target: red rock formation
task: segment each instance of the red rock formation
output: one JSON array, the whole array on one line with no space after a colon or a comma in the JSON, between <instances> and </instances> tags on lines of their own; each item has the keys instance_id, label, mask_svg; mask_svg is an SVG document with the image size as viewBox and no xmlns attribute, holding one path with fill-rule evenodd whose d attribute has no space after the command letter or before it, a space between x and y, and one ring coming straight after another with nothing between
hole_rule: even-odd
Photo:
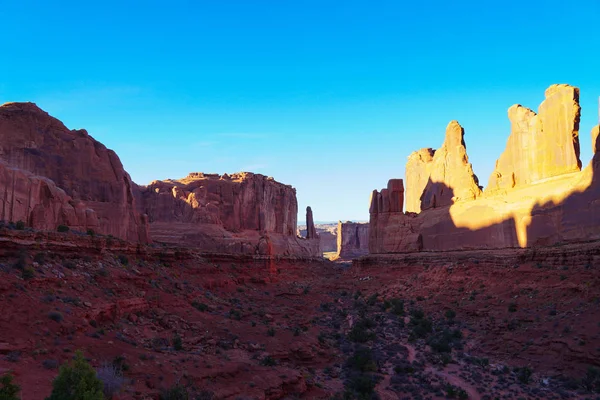
<instances>
[{"instance_id":1,"label":"red rock formation","mask_svg":"<svg viewBox=\"0 0 600 400\"><path fill-rule=\"evenodd\" d=\"M406 211L418 213L421 211L421 197L428 183L431 172L431 167L435 150L428 148L424 148L409 155L407 164L406 165L406 186L411 189L405 192L406 202Z\"/></svg>"},{"instance_id":2,"label":"red rock formation","mask_svg":"<svg viewBox=\"0 0 600 400\"><path fill-rule=\"evenodd\" d=\"M349 221L345 222L338 221L337 233L337 257L344 259L352 259L369 253L369 223L357 223Z\"/></svg>"},{"instance_id":3,"label":"red rock formation","mask_svg":"<svg viewBox=\"0 0 600 400\"><path fill-rule=\"evenodd\" d=\"M0 159L0 220L16 222L21 221L32 228L40 230L55 230L58 225L66 225L76 230L85 231L89 229L98 230L98 220L95 211L87 208L83 202L74 201L61 189L56 186L50 179L34 175L27 171L12 167Z\"/></svg>"},{"instance_id":4,"label":"red rock formation","mask_svg":"<svg viewBox=\"0 0 600 400\"><path fill-rule=\"evenodd\" d=\"M306 238L309 239L318 239L319 237L316 230L314 223L312 210L310 206L309 205L306 209Z\"/></svg>"},{"instance_id":5,"label":"red rock formation","mask_svg":"<svg viewBox=\"0 0 600 400\"><path fill-rule=\"evenodd\" d=\"M563 174L581 170L579 138L579 122L580 118L579 89L568 85L552 85L545 91L545 100L541 103L538 114L527 108L517 104L509 108L508 115L512 126L506 149L497 161L495 170L490 177L489 184L487 191L493 191L501 189L509 189Z\"/></svg>"},{"instance_id":6,"label":"red rock formation","mask_svg":"<svg viewBox=\"0 0 600 400\"><path fill-rule=\"evenodd\" d=\"M477 178L468 159L464 137L464 128L456 121L451 121L446 129L445 141L440 149L436 150L431 161L429 178L421 197L421 210L452 205L457 201L473 200L481 195L481 189ZM416 190L409 186L408 191Z\"/></svg>"},{"instance_id":7,"label":"red rock formation","mask_svg":"<svg viewBox=\"0 0 600 400\"><path fill-rule=\"evenodd\" d=\"M86 204L77 206L80 210L94 210L97 217L97 224L93 221L95 217L90 214L90 221L83 219L63 218L59 220L76 224L74 227L97 226L98 233L111 234L117 237L133 241L145 242L149 241L146 220L136 212L133 190L133 184L116 154L88 135L85 130L69 130L58 120L50 116L32 103L8 103L0 107L0 158L9 165L52 180L57 188L63 189L76 205L81 202ZM50 215L56 207L42 201L35 212L36 226L43 226L54 229L58 219ZM23 220L33 225L33 214ZM48 219L44 216L47 209L49 214Z\"/></svg>"},{"instance_id":8,"label":"red rock formation","mask_svg":"<svg viewBox=\"0 0 600 400\"><path fill-rule=\"evenodd\" d=\"M597 211L600 200L600 158L596 152L600 147L598 126L591 132L595 156L589 166L580 172L578 133L579 114L578 89L565 85L553 85L546 92L546 97L538 115L520 106L513 106L509 111L513 127L508 147L497 163L497 170L512 172L493 175L501 179L492 180L493 188L482 195L475 187L477 183L467 159L460 126L454 122L450 124L444 146L436 151L431 162L423 163L412 156L412 164L430 172L429 181L421 197L423 210L420 214L392 212L384 206L386 193L374 191L370 209L370 238L369 249L372 254L424 251L438 251L546 246L563 243L600 240L600 215ZM418 179L413 179L414 185L419 190ZM544 148L544 154L540 153L539 148Z\"/></svg>"},{"instance_id":9,"label":"red rock formation","mask_svg":"<svg viewBox=\"0 0 600 400\"><path fill-rule=\"evenodd\" d=\"M139 202L141 211L149 216L151 234L154 240L174 244L184 244L196 247L208 252L244 254L262 254L261 249L266 246L258 246L262 236L268 233L269 239L273 249L272 254L296 256L320 256L318 240L302 239L296 236L298 207L294 187L276 182L273 178L244 172L231 175L192 173L180 180L155 181L145 187L140 187Z\"/></svg>"}]
</instances>

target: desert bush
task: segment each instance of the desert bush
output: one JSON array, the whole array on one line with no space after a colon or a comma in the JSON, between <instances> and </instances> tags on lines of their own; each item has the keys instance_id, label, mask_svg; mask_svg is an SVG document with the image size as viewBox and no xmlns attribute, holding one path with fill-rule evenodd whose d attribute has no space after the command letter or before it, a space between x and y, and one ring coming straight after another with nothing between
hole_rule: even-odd
<instances>
[{"instance_id":1,"label":"desert bush","mask_svg":"<svg viewBox=\"0 0 600 400\"><path fill-rule=\"evenodd\" d=\"M13 376L10 374L7 374L0 376L0 400L20 400L21 397L17 395L19 394L20 388L17 384L13 383Z\"/></svg>"},{"instance_id":2,"label":"desert bush","mask_svg":"<svg viewBox=\"0 0 600 400\"><path fill-rule=\"evenodd\" d=\"M56 311L52 311L48 313L48 317L54 321L59 322L60 322L63 320L63 316L60 312Z\"/></svg>"},{"instance_id":3,"label":"desert bush","mask_svg":"<svg viewBox=\"0 0 600 400\"><path fill-rule=\"evenodd\" d=\"M188 391L186 387L180 384L176 384L171 387L162 390L159 396L159 400L189 400L190 398Z\"/></svg>"},{"instance_id":4,"label":"desert bush","mask_svg":"<svg viewBox=\"0 0 600 400\"><path fill-rule=\"evenodd\" d=\"M182 339L179 335L175 334L172 340L173 347L176 351L180 351L183 350L183 344Z\"/></svg>"},{"instance_id":5,"label":"desert bush","mask_svg":"<svg viewBox=\"0 0 600 400\"><path fill-rule=\"evenodd\" d=\"M57 231L63 233L69 232L70 228L68 226L64 225L60 225L57 227Z\"/></svg>"},{"instance_id":6,"label":"desert bush","mask_svg":"<svg viewBox=\"0 0 600 400\"><path fill-rule=\"evenodd\" d=\"M22 221L20 220L16 222L15 227L16 230L24 230L25 228L25 223Z\"/></svg>"},{"instance_id":7,"label":"desert bush","mask_svg":"<svg viewBox=\"0 0 600 400\"><path fill-rule=\"evenodd\" d=\"M349 340L358 343L364 343L369 341L375 339L376 336L374 332L373 332L368 329L375 327L375 322L367 318L363 318L354 324L347 336Z\"/></svg>"},{"instance_id":8,"label":"desert bush","mask_svg":"<svg viewBox=\"0 0 600 400\"><path fill-rule=\"evenodd\" d=\"M67 364L61 366L59 374L53 382L52 394L45 400L104 400L103 388L103 384L101 380L97 378L96 372L85 359L81 351L77 351L73 361Z\"/></svg>"},{"instance_id":9,"label":"desert bush","mask_svg":"<svg viewBox=\"0 0 600 400\"><path fill-rule=\"evenodd\" d=\"M122 255L118 255L118 259L121 264L126 266L127 264L128 266L129 262L128 258L124 255L120 254Z\"/></svg>"}]
</instances>

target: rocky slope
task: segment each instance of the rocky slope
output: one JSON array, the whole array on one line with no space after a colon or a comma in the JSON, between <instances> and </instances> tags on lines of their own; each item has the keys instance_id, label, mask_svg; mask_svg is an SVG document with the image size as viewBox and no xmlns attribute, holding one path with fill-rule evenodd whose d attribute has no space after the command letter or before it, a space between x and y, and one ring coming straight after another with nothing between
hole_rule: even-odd
<instances>
[{"instance_id":1,"label":"rocky slope","mask_svg":"<svg viewBox=\"0 0 600 400\"><path fill-rule=\"evenodd\" d=\"M579 120L578 89L567 85L553 85L546 92L546 99L542 104L538 115L517 105L508 109L513 128L506 149L496 164L489 189L482 194L467 158L462 129L455 123L450 123L442 150L420 152L410 156L407 166L407 192L412 193L406 205L420 214L389 210L385 207L387 191L374 192L370 212L370 252L382 254L421 251L440 251L485 248L489 249L552 245L563 242L577 242L597 239L600 235L600 215L594 210L600 198L600 186L598 178L600 163L597 153L585 170L580 171L578 130ZM423 174L429 174L428 183L423 186ZM415 202L417 196L422 201L418 208ZM597 147L593 134L593 147ZM430 160L426 154L434 154Z\"/></svg>"},{"instance_id":2,"label":"rocky slope","mask_svg":"<svg viewBox=\"0 0 600 400\"><path fill-rule=\"evenodd\" d=\"M600 390L594 365L600 363L600 322L596 307L600 295L597 269L600 259L598 243L560 246L535 250L435 253L415 253L386 260L366 258L348 268L336 263L203 254L189 248L141 246L105 237L0 228L0 374L13 373L25 400L40 400L48 396L59 365L71 359L74 351L82 349L94 368L114 365L123 373L113 399L136 400L164 397L179 383L195 399L321 399L364 398L577 399L594 398Z\"/></svg>"}]
</instances>

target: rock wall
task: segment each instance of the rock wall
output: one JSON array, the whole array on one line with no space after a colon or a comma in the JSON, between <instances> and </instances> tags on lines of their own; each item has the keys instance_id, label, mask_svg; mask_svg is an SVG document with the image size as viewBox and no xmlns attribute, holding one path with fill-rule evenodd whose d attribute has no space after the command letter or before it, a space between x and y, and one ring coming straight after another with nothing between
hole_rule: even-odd
<instances>
[{"instance_id":1,"label":"rock wall","mask_svg":"<svg viewBox=\"0 0 600 400\"><path fill-rule=\"evenodd\" d=\"M350 259L362 256L369 253L369 224L365 223L343 222L339 221L337 231L337 258Z\"/></svg>"},{"instance_id":2,"label":"rock wall","mask_svg":"<svg viewBox=\"0 0 600 400\"><path fill-rule=\"evenodd\" d=\"M207 252L242 254L270 254L313 257L320 255L318 238L312 239L304 239L296 237L298 208L295 189L290 186L279 183L270 177L245 172L231 175L192 173L180 180L153 181L149 186L139 186L138 204L141 212L148 215L151 234L154 240L164 243L186 245L200 248Z\"/></svg>"},{"instance_id":3,"label":"rock wall","mask_svg":"<svg viewBox=\"0 0 600 400\"><path fill-rule=\"evenodd\" d=\"M16 178L16 186L23 186L16 191L5 185L4 195L10 197L12 192L19 199L29 191L27 206L20 207L5 198L4 207L13 210L13 219L18 215L26 224L36 227L43 226L51 230L61 223L71 224L73 228L95 227L98 232L137 242L149 242L146 219L137 213L133 192L134 186L116 154L88 135L85 130L69 130L58 120L52 117L32 103L8 103L0 106L0 159L6 162L4 179L10 179L6 173ZM56 188L63 189L65 196L59 195ZM53 182L48 182L38 177L45 177ZM3 218L10 218L10 212Z\"/></svg>"},{"instance_id":4,"label":"rock wall","mask_svg":"<svg viewBox=\"0 0 600 400\"><path fill-rule=\"evenodd\" d=\"M0 220L16 222L20 221L37 230L55 230L58 225L66 225L76 230L85 231L89 229L98 230L98 219L94 210L87 208L83 202L74 201L61 189L56 186L50 179L34 175L30 172L9 166L6 162L0 160Z\"/></svg>"},{"instance_id":5,"label":"rock wall","mask_svg":"<svg viewBox=\"0 0 600 400\"><path fill-rule=\"evenodd\" d=\"M579 89L568 85L553 85L545 91L545 100L541 103L538 114L527 108L517 104L509 108L508 115L511 125L511 132L505 150L497 161L495 169L490 177L487 191L494 191L504 189L510 189L567 173L581 170L579 136L580 107L579 102Z\"/></svg>"},{"instance_id":6,"label":"rock wall","mask_svg":"<svg viewBox=\"0 0 600 400\"><path fill-rule=\"evenodd\" d=\"M444 146L433 154L431 161L419 161L417 155L411 155L408 166L415 165L419 170L415 173L407 169L407 180L411 175L413 184L406 189L420 191L422 186L422 171L429 172L428 184L421 193L421 213L391 211L383 206L387 193L374 191L370 208L369 250L373 254L546 246L600 239L600 158L597 153L585 170L580 171L578 131L579 118L578 89L567 85L553 85L546 92L546 99L542 104L538 115L519 105L510 108L509 113L513 126L507 148L497 162L496 180L491 181L492 187L483 193L475 189L477 182L467 158L459 126L453 122L449 125ZM593 150L600 149L598 138L600 128L596 127L592 132ZM441 159L437 156L444 147L446 153ZM410 199L415 210L414 193Z\"/></svg>"}]
</instances>

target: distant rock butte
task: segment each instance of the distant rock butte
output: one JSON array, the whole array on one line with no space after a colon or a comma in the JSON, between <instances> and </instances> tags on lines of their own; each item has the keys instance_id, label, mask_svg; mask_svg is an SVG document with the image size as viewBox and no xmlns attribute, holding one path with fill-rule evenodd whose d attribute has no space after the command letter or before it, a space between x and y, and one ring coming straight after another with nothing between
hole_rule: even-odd
<instances>
[{"instance_id":1,"label":"distant rock butte","mask_svg":"<svg viewBox=\"0 0 600 400\"><path fill-rule=\"evenodd\" d=\"M498 160L488 188L482 193L467 157L462 128L454 121L449 124L443 146L439 150L423 149L410 155L406 170L407 212L392 211L384 205L390 188L373 192L370 209L369 251L374 254L432 251L543 246L572 242L600 239L600 215L597 211L600 201L600 153L599 128L595 127L592 132L593 160L582 172L579 157L579 90L569 85L552 85L546 92L546 98L539 108L539 114L519 105L513 106L508 110L512 128L506 149Z\"/></svg>"},{"instance_id":2,"label":"distant rock butte","mask_svg":"<svg viewBox=\"0 0 600 400\"><path fill-rule=\"evenodd\" d=\"M193 246L208 252L232 254L251 254L300 256L313 257L320 256L318 239L304 239L296 237L298 208L295 189L288 185L281 184L270 177L246 172L229 175L191 173L185 178L177 180L154 181L147 186L140 186L138 198L139 211L148 215L151 235L154 240L166 243Z\"/></svg>"},{"instance_id":3,"label":"distant rock butte","mask_svg":"<svg viewBox=\"0 0 600 400\"><path fill-rule=\"evenodd\" d=\"M368 245L369 241L369 224L367 223L343 222L339 221L337 230L338 234L337 239L337 258L346 259L352 259L369 253L369 249Z\"/></svg>"},{"instance_id":4,"label":"distant rock butte","mask_svg":"<svg viewBox=\"0 0 600 400\"><path fill-rule=\"evenodd\" d=\"M0 106L0 159L4 161L0 196L2 203L2 219L16 221L20 219L27 225L39 228L55 229L60 223L81 229L93 229L99 232L132 241L145 243L150 241L146 219L137 212L133 193L134 185L116 154L94 139L84 130L69 130L58 120L52 117L32 103L8 103Z\"/></svg>"}]
</instances>

